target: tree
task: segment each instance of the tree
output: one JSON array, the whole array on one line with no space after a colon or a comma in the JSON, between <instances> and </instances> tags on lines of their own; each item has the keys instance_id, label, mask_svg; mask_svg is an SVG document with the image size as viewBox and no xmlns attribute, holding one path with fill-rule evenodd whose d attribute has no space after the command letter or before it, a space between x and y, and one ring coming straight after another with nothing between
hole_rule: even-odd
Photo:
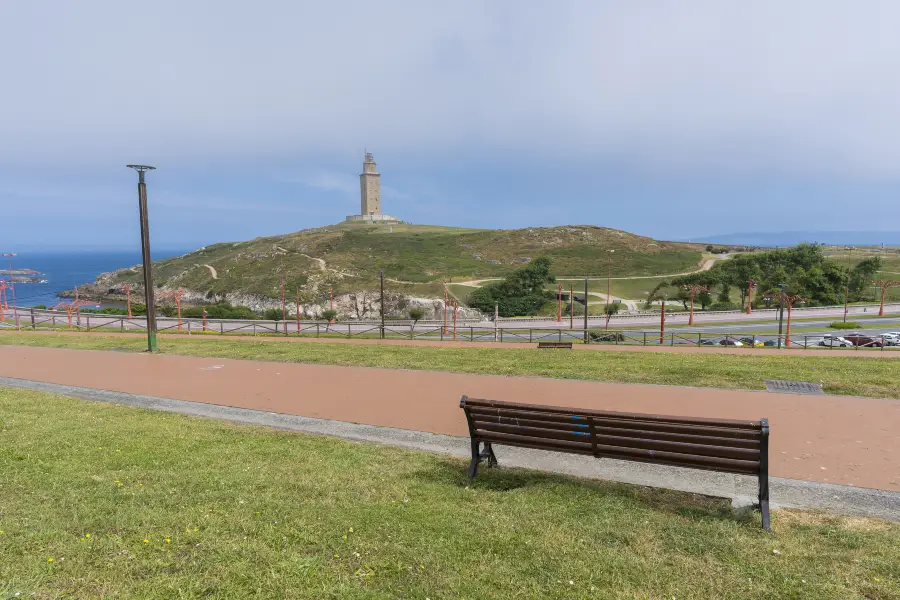
<instances>
[{"instance_id":1,"label":"tree","mask_svg":"<svg viewBox=\"0 0 900 600\"><path fill-rule=\"evenodd\" d=\"M421 307L414 307L408 310L409 318L413 321L412 328L413 330L418 321L422 319L425 314L425 310Z\"/></svg>"},{"instance_id":2,"label":"tree","mask_svg":"<svg viewBox=\"0 0 900 600\"><path fill-rule=\"evenodd\" d=\"M618 300L610 303L605 306L604 311L606 315L606 329L608 329L610 318L621 311L622 303Z\"/></svg>"},{"instance_id":3,"label":"tree","mask_svg":"<svg viewBox=\"0 0 900 600\"><path fill-rule=\"evenodd\" d=\"M553 293L545 289L546 285L556 282L550 271L551 260L546 257L538 257L527 265L516 270L506 277L504 281L487 285L475 290L469 297L469 305L489 315L494 309L495 302L497 303L500 316L506 317L536 315L541 305L545 302L553 298Z\"/></svg>"},{"instance_id":4,"label":"tree","mask_svg":"<svg viewBox=\"0 0 900 600\"><path fill-rule=\"evenodd\" d=\"M336 320L337 315L337 311L333 309L327 309L322 312L323 318L329 323L326 327L326 332L328 332L330 325L332 321Z\"/></svg>"}]
</instances>

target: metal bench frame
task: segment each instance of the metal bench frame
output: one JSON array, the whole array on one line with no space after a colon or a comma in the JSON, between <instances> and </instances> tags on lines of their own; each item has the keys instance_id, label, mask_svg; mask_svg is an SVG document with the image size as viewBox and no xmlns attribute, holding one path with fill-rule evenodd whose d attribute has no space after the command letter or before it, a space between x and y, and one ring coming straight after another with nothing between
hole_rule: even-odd
<instances>
[{"instance_id":1,"label":"metal bench frame","mask_svg":"<svg viewBox=\"0 0 900 600\"><path fill-rule=\"evenodd\" d=\"M486 461L489 468L499 465L493 449L493 443L559 452L591 455L597 458L608 458L756 476L759 483L758 506L762 515L762 527L771 532L769 500L768 464L769 460L769 420L743 421L613 412L476 399L471 399L464 395L460 402L468 423L472 456L468 474L472 480L477 474L479 464Z\"/></svg>"}]
</instances>

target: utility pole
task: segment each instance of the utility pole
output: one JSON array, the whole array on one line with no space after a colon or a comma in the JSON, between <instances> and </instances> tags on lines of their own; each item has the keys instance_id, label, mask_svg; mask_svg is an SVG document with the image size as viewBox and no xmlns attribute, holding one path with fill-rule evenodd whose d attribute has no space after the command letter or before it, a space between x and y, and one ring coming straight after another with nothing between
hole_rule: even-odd
<instances>
[{"instance_id":1,"label":"utility pole","mask_svg":"<svg viewBox=\"0 0 900 600\"><path fill-rule=\"evenodd\" d=\"M384 294L384 269L380 269L380 303L381 325L381 339L385 339L385 317Z\"/></svg>"},{"instance_id":2,"label":"utility pole","mask_svg":"<svg viewBox=\"0 0 900 600\"><path fill-rule=\"evenodd\" d=\"M144 175L146 171L154 170L156 167L145 165L127 165L128 168L134 169L139 173L138 194L140 219L142 250L143 276L144 281L147 325L148 352L155 352L158 348L157 343L156 320L150 246L147 198L145 179Z\"/></svg>"},{"instance_id":3,"label":"utility pole","mask_svg":"<svg viewBox=\"0 0 900 600\"><path fill-rule=\"evenodd\" d=\"M784 292L785 287L784 283L779 285L780 291L780 312L779 319L778 342L778 348L780 349L782 346L783 323L784 317L785 293Z\"/></svg>"},{"instance_id":4,"label":"utility pole","mask_svg":"<svg viewBox=\"0 0 900 600\"><path fill-rule=\"evenodd\" d=\"M587 344L589 343L588 325L588 280L586 277L584 280L584 343Z\"/></svg>"},{"instance_id":5,"label":"utility pole","mask_svg":"<svg viewBox=\"0 0 900 600\"><path fill-rule=\"evenodd\" d=\"M499 329L498 331L499 323L499 303L495 300L494 315L494 342L499 341Z\"/></svg>"}]
</instances>

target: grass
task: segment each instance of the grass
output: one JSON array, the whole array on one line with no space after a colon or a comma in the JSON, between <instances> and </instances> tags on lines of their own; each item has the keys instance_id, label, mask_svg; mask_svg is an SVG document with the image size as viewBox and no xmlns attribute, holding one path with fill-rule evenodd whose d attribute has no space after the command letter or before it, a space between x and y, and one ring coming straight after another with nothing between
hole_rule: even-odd
<instances>
[{"instance_id":1,"label":"grass","mask_svg":"<svg viewBox=\"0 0 900 600\"><path fill-rule=\"evenodd\" d=\"M689 494L503 468L486 471L468 488L463 460L391 448L0 388L0 598L267 598L323 599L430 598L555 599L572 598L811 599L831 598L884 599L900 597L900 526L877 520L782 510L774 512L774 535L760 531L758 514L733 515L727 501Z\"/></svg>"},{"instance_id":2,"label":"grass","mask_svg":"<svg viewBox=\"0 0 900 600\"><path fill-rule=\"evenodd\" d=\"M701 256L698 245L659 241L605 228L581 226L506 230L481 230L412 225L380 226L341 224L242 242L211 245L184 256L164 260L154 264L154 274L157 282L213 295L238 291L280 299L280 284L283 276L288 292L300 289L306 303L320 299L330 286L337 293L377 289L378 273L383 267L387 278L401 281L436 285L452 276L456 280L504 276L522 264L520 260L546 254L552 258L554 273L606 274L606 249L617 249L614 275L653 275L688 271L698 268ZM111 282L104 282L99 292L124 282L140 283L140 270L118 272ZM439 286L433 288L414 286L414 289L395 291L436 297L443 296ZM325 260L326 269L322 271L320 263L308 257ZM206 264L216 269L216 279ZM329 269L335 269L345 274L338 276Z\"/></svg>"},{"instance_id":3,"label":"grass","mask_svg":"<svg viewBox=\"0 0 900 600\"><path fill-rule=\"evenodd\" d=\"M320 343L291 343L246 339L190 339L160 336L159 345L161 352L181 355L274 361L522 376L737 389L765 389L764 379L788 379L823 383L826 393L879 397L900 398L897 376L900 365L895 359L876 357L781 356L748 349L748 354L619 352L589 351L567 352L541 352L531 349L440 347L408 345L368 345ZM145 348L145 340L139 337L0 332L0 345L11 345L139 352Z\"/></svg>"}]
</instances>

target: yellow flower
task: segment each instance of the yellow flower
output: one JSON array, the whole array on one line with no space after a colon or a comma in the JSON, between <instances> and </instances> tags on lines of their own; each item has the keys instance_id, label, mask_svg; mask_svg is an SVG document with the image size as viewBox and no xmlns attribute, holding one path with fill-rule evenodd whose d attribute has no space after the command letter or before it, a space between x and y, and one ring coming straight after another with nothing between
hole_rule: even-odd
<instances>
[{"instance_id":1,"label":"yellow flower","mask_svg":"<svg viewBox=\"0 0 900 600\"><path fill-rule=\"evenodd\" d=\"M171 539L169 538L165 538L165 542L167 543L171 543Z\"/></svg>"},{"instance_id":2,"label":"yellow flower","mask_svg":"<svg viewBox=\"0 0 900 600\"><path fill-rule=\"evenodd\" d=\"M144 539L143 542L143 543L148 544L149 542L149 540L148 539Z\"/></svg>"},{"instance_id":3,"label":"yellow flower","mask_svg":"<svg viewBox=\"0 0 900 600\"><path fill-rule=\"evenodd\" d=\"M353 533L353 531L354 531L352 527L348 529L349 533Z\"/></svg>"},{"instance_id":4,"label":"yellow flower","mask_svg":"<svg viewBox=\"0 0 900 600\"><path fill-rule=\"evenodd\" d=\"M49 557L47 561L49 563L55 562L54 561L53 557Z\"/></svg>"}]
</instances>

